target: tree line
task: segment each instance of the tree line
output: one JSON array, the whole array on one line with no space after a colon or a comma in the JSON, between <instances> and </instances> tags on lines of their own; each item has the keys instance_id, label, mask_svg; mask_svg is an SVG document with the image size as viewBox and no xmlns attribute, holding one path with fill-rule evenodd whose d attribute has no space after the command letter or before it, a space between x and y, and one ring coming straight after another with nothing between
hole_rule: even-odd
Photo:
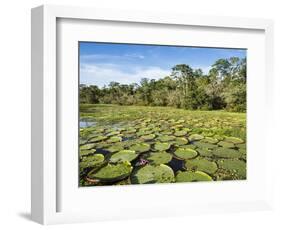
<instances>
[{"instance_id":1,"label":"tree line","mask_svg":"<svg viewBox=\"0 0 281 230\"><path fill-rule=\"evenodd\" d=\"M170 75L157 80L146 78L141 79L140 83L125 84L121 84L117 82L113 82L101 88L95 85L88 85L81 84L79 87L80 99L80 103L85 103L94 104L98 103L105 104L132 105L157 106L168 106L193 110L217 110L221 109L238 112L246 112L246 83L247 79L246 70L246 58L232 57L228 59L219 59L213 64L208 74L204 74L201 69L194 69L186 64L178 64L173 67Z\"/></svg>"}]
</instances>

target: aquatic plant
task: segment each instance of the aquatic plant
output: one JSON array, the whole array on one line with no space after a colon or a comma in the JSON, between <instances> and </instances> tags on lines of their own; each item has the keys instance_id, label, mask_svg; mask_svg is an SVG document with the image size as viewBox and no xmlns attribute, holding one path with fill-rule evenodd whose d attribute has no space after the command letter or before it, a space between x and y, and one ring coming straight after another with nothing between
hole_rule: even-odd
<instances>
[{"instance_id":1,"label":"aquatic plant","mask_svg":"<svg viewBox=\"0 0 281 230\"><path fill-rule=\"evenodd\" d=\"M164 151L160 152L150 152L148 156L145 158L150 162L156 164L165 164L171 161L172 159L172 155Z\"/></svg>"},{"instance_id":2,"label":"aquatic plant","mask_svg":"<svg viewBox=\"0 0 281 230\"><path fill-rule=\"evenodd\" d=\"M136 152L132 150L122 150L118 152L113 154L110 158L109 161L112 162L122 162L127 161L129 162L133 160L138 156Z\"/></svg>"},{"instance_id":3,"label":"aquatic plant","mask_svg":"<svg viewBox=\"0 0 281 230\"><path fill-rule=\"evenodd\" d=\"M245 179L246 177L246 163L244 161L235 159L221 159L223 160L219 160L218 163L219 167L227 170L232 174L236 175L237 177L241 179Z\"/></svg>"},{"instance_id":4,"label":"aquatic plant","mask_svg":"<svg viewBox=\"0 0 281 230\"><path fill-rule=\"evenodd\" d=\"M104 182L112 182L122 180L129 176L132 171L133 168L129 162L119 162L121 163L113 164L110 163L98 169L99 170L94 169L90 171L87 175L90 179L96 179L97 181Z\"/></svg>"},{"instance_id":5,"label":"aquatic plant","mask_svg":"<svg viewBox=\"0 0 281 230\"><path fill-rule=\"evenodd\" d=\"M189 148L178 148L174 153L176 157L180 158L181 159L190 159L195 157L199 154L194 150Z\"/></svg>"},{"instance_id":6,"label":"aquatic plant","mask_svg":"<svg viewBox=\"0 0 281 230\"><path fill-rule=\"evenodd\" d=\"M131 180L132 183L140 184L159 183L167 183L174 182L175 179L173 170L168 166L163 164L157 165L152 165L148 164L139 169L132 175Z\"/></svg>"},{"instance_id":7,"label":"aquatic plant","mask_svg":"<svg viewBox=\"0 0 281 230\"><path fill-rule=\"evenodd\" d=\"M170 143L166 143L156 142L154 146L154 149L158 151L165 151L169 149L170 149L171 145Z\"/></svg>"},{"instance_id":8,"label":"aquatic plant","mask_svg":"<svg viewBox=\"0 0 281 230\"><path fill-rule=\"evenodd\" d=\"M94 155L83 157L80 163L80 168L81 168L85 169L83 168L95 167L101 164L104 160L104 156L101 154L94 154Z\"/></svg>"},{"instance_id":9,"label":"aquatic plant","mask_svg":"<svg viewBox=\"0 0 281 230\"><path fill-rule=\"evenodd\" d=\"M130 150L136 151L137 153L141 153L146 152L150 150L150 145L146 143L138 143L130 146Z\"/></svg>"},{"instance_id":10,"label":"aquatic plant","mask_svg":"<svg viewBox=\"0 0 281 230\"><path fill-rule=\"evenodd\" d=\"M185 165L187 169L187 170L198 171L202 171L209 174L214 174L217 170L217 164L215 162L202 158L195 158L197 159L187 160L186 159Z\"/></svg>"},{"instance_id":11,"label":"aquatic plant","mask_svg":"<svg viewBox=\"0 0 281 230\"><path fill-rule=\"evenodd\" d=\"M183 171L185 172L179 171L176 175L176 182L189 182L206 181L212 181L212 177L211 177L207 174L201 171L194 171L196 172L188 171Z\"/></svg>"},{"instance_id":12,"label":"aquatic plant","mask_svg":"<svg viewBox=\"0 0 281 230\"><path fill-rule=\"evenodd\" d=\"M241 153L238 151L234 149L219 147L215 149L214 149L212 153L214 153L212 154L218 157L225 158L237 158L241 157Z\"/></svg>"}]
</instances>

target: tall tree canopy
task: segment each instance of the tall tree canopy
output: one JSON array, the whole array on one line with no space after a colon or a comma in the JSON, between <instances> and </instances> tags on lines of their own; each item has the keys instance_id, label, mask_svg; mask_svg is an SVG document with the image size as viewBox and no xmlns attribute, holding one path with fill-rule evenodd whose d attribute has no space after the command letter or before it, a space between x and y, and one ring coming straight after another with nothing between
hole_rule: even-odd
<instances>
[{"instance_id":1,"label":"tall tree canopy","mask_svg":"<svg viewBox=\"0 0 281 230\"><path fill-rule=\"evenodd\" d=\"M196 109L208 110L223 109L230 111L235 111L242 112L246 111L246 84L247 80L246 69L246 58L240 59L236 57L232 57L228 59L219 59L213 64L208 74L204 75L201 69L192 69L188 64L179 64L173 67L170 75L157 80L144 77L139 83L125 84L121 84L117 82L112 82L107 86L100 88L94 85L80 85L80 103L99 103L108 104L131 105L169 106L193 110Z\"/></svg>"}]
</instances>

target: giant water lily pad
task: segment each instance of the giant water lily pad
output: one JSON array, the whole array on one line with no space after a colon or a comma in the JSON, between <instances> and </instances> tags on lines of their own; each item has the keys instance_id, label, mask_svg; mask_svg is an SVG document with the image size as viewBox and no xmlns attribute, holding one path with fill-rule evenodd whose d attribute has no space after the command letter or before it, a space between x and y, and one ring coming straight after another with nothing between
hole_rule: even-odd
<instances>
[{"instance_id":1,"label":"giant water lily pad","mask_svg":"<svg viewBox=\"0 0 281 230\"><path fill-rule=\"evenodd\" d=\"M106 149L108 151L111 153L113 153L123 150L123 146L120 144L121 145L115 144L111 146Z\"/></svg>"},{"instance_id":2,"label":"giant water lily pad","mask_svg":"<svg viewBox=\"0 0 281 230\"><path fill-rule=\"evenodd\" d=\"M241 160L231 159L222 159L224 160L219 160L218 163L219 167L225 169L238 176L238 178L242 178L245 179L246 177L246 164L245 162Z\"/></svg>"},{"instance_id":3,"label":"giant water lily pad","mask_svg":"<svg viewBox=\"0 0 281 230\"><path fill-rule=\"evenodd\" d=\"M194 171L196 172L187 171L181 172L183 171L179 171L176 176L176 182L188 182L205 181L212 181L212 178L207 174L201 171Z\"/></svg>"},{"instance_id":4,"label":"giant water lily pad","mask_svg":"<svg viewBox=\"0 0 281 230\"><path fill-rule=\"evenodd\" d=\"M154 134L151 134L147 135L141 136L141 140L142 139L145 141L149 141L154 139L156 135Z\"/></svg>"},{"instance_id":5,"label":"giant water lily pad","mask_svg":"<svg viewBox=\"0 0 281 230\"><path fill-rule=\"evenodd\" d=\"M237 158L241 157L241 153L238 151L234 149L224 148L220 147L213 150L213 155L218 156L216 157L229 158Z\"/></svg>"},{"instance_id":6,"label":"giant water lily pad","mask_svg":"<svg viewBox=\"0 0 281 230\"><path fill-rule=\"evenodd\" d=\"M235 148L235 145L233 143L224 141L220 141L219 143L218 141L218 145L225 148Z\"/></svg>"},{"instance_id":7,"label":"giant water lily pad","mask_svg":"<svg viewBox=\"0 0 281 230\"><path fill-rule=\"evenodd\" d=\"M203 142L212 144L216 144L220 141L218 139L209 137L205 137L205 138L201 140Z\"/></svg>"},{"instance_id":8,"label":"giant water lily pad","mask_svg":"<svg viewBox=\"0 0 281 230\"><path fill-rule=\"evenodd\" d=\"M195 150L199 153L200 156L208 157L212 157L213 156L212 152L213 151L206 148L199 148Z\"/></svg>"},{"instance_id":9,"label":"giant water lily pad","mask_svg":"<svg viewBox=\"0 0 281 230\"><path fill-rule=\"evenodd\" d=\"M81 150L80 148L80 157L95 153L96 151L96 149L83 149Z\"/></svg>"},{"instance_id":10,"label":"giant water lily pad","mask_svg":"<svg viewBox=\"0 0 281 230\"><path fill-rule=\"evenodd\" d=\"M148 164L146 165L135 172L133 176L131 178L132 183L140 184L157 183L167 183L174 182L175 178L174 177L174 173L172 169L168 166L163 164L157 165L150 165Z\"/></svg>"},{"instance_id":11,"label":"giant water lily pad","mask_svg":"<svg viewBox=\"0 0 281 230\"><path fill-rule=\"evenodd\" d=\"M103 167L102 167L99 169L98 170L94 169L88 173L87 177L91 178L92 179L96 179L102 182L112 182L122 180L129 176L132 171L132 167L130 163L128 162L119 162L121 163L113 164L108 164Z\"/></svg>"},{"instance_id":12,"label":"giant water lily pad","mask_svg":"<svg viewBox=\"0 0 281 230\"><path fill-rule=\"evenodd\" d=\"M96 145L94 144L84 144L86 145L81 145L80 148L80 150L89 150L95 148Z\"/></svg>"},{"instance_id":13,"label":"giant water lily pad","mask_svg":"<svg viewBox=\"0 0 281 230\"><path fill-rule=\"evenodd\" d=\"M104 156L101 154L94 154L96 155L86 156L88 157L83 157L81 162L80 163L80 168L96 167L97 166L101 164L104 160Z\"/></svg>"},{"instance_id":14,"label":"giant water lily pad","mask_svg":"<svg viewBox=\"0 0 281 230\"><path fill-rule=\"evenodd\" d=\"M188 137L190 141L196 141L200 140L204 138L204 136L197 134L193 134Z\"/></svg>"},{"instance_id":15,"label":"giant water lily pad","mask_svg":"<svg viewBox=\"0 0 281 230\"><path fill-rule=\"evenodd\" d=\"M114 143L122 141L122 138L119 136L114 136L110 137L107 141L107 142L112 143Z\"/></svg>"},{"instance_id":16,"label":"giant water lily pad","mask_svg":"<svg viewBox=\"0 0 281 230\"><path fill-rule=\"evenodd\" d=\"M174 136L178 137L183 136L184 136L188 133L184 130L178 130L180 131L175 131Z\"/></svg>"},{"instance_id":17,"label":"giant water lily pad","mask_svg":"<svg viewBox=\"0 0 281 230\"><path fill-rule=\"evenodd\" d=\"M213 148L217 147L217 146L213 144L200 141L197 141L193 143L195 145L199 148L209 149L213 149Z\"/></svg>"},{"instance_id":18,"label":"giant water lily pad","mask_svg":"<svg viewBox=\"0 0 281 230\"><path fill-rule=\"evenodd\" d=\"M118 152L113 154L110 158L110 162L122 162L127 161L129 162L133 160L138 156L135 151L131 150L122 150Z\"/></svg>"},{"instance_id":19,"label":"giant water lily pad","mask_svg":"<svg viewBox=\"0 0 281 230\"><path fill-rule=\"evenodd\" d=\"M131 145L130 150L136 151L138 153L142 153L146 152L150 150L150 145L146 143L136 143L138 144Z\"/></svg>"},{"instance_id":20,"label":"giant water lily pad","mask_svg":"<svg viewBox=\"0 0 281 230\"><path fill-rule=\"evenodd\" d=\"M149 153L148 157L146 159L150 162L154 163L155 164L165 164L171 161L172 157L172 155L164 151L160 152L153 152Z\"/></svg>"},{"instance_id":21,"label":"giant water lily pad","mask_svg":"<svg viewBox=\"0 0 281 230\"><path fill-rule=\"evenodd\" d=\"M92 138L88 141L93 143L97 142L102 141L108 138L105 136L97 136Z\"/></svg>"},{"instance_id":22,"label":"giant water lily pad","mask_svg":"<svg viewBox=\"0 0 281 230\"><path fill-rule=\"evenodd\" d=\"M165 151L169 149L170 149L171 145L170 143L165 143L157 142L156 144L155 142L154 148L155 150L160 151Z\"/></svg>"},{"instance_id":23,"label":"giant water lily pad","mask_svg":"<svg viewBox=\"0 0 281 230\"><path fill-rule=\"evenodd\" d=\"M113 136L121 134L120 133L120 131L112 131L108 133L107 132L106 136L110 137Z\"/></svg>"},{"instance_id":24,"label":"giant water lily pad","mask_svg":"<svg viewBox=\"0 0 281 230\"><path fill-rule=\"evenodd\" d=\"M137 132L137 130L135 128L131 127L127 127L123 129L125 130L122 131L122 133L129 134L133 134Z\"/></svg>"},{"instance_id":25,"label":"giant water lily pad","mask_svg":"<svg viewBox=\"0 0 281 230\"><path fill-rule=\"evenodd\" d=\"M185 145L189 142L188 141L186 138L182 137L177 137L174 142L175 144L179 146L184 145Z\"/></svg>"},{"instance_id":26,"label":"giant water lily pad","mask_svg":"<svg viewBox=\"0 0 281 230\"><path fill-rule=\"evenodd\" d=\"M169 135L161 135L163 136L158 136L160 137L156 138L162 142L168 142L176 139L174 138L176 137Z\"/></svg>"},{"instance_id":27,"label":"giant water lily pad","mask_svg":"<svg viewBox=\"0 0 281 230\"><path fill-rule=\"evenodd\" d=\"M192 149L188 148L178 148L174 153L178 158L185 159L190 159L196 157L198 155L196 151Z\"/></svg>"},{"instance_id":28,"label":"giant water lily pad","mask_svg":"<svg viewBox=\"0 0 281 230\"><path fill-rule=\"evenodd\" d=\"M242 144L244 141L242 139L235 137L226 137L224 140L224 141L229 142L235 144Z\"/></svg>"},{"instance_id":29,"label":"giant water lily pad","mask_svg":"<svg viewBox=\"0 0 281 230\"><path fill-rule=\"evenodd\" d=\"M214 174L217 170L217 165L216 163L202 158L201 160L200 158L198 159L199 158L191 160L186 160L186 161L185 165L188 170L202 171L209 174Z\"/></svg>"}]
</instances>

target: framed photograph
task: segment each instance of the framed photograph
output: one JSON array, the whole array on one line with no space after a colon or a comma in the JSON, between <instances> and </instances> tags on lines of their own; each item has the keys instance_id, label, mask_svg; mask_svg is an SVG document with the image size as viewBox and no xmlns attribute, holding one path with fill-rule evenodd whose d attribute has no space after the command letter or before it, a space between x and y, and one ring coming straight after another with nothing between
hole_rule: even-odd
<instances>
[{"instance_id":1,"label":"framed photograph","mask_svg":"<svg viewBox=\"0 0 281 230\"><path fill-rule=\"evenodd\" d=\"M273 97L271 89L273 82L273 24L270 20L164 14L144 12L130 12L59 6L41 6L32 10L32 220L45 224L115 219L155 217L205 213L262 210L271 208L272 181L270 163L270 138L264 133L270 133L272 126L270 122L273 109Z\"/></svg>"}]
</instances>

